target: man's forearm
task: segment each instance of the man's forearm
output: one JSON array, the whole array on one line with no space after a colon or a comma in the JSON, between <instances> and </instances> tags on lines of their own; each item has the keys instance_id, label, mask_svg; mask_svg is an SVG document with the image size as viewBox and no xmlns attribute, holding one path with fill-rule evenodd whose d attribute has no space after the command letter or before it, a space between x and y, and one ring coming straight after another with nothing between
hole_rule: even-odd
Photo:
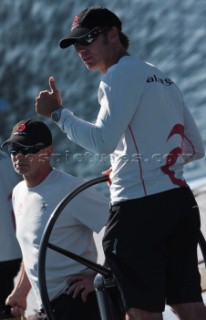
<instances>
[{"instance_id":1,"label":"man's forearm","mask_svg":"<svg viewBox=\"0 0 206 320\"><path fill-rule=\"evenodd\" d=\"M22 262L17 281L15 286L13 290L6 300L6 304L12 306L12 313L14 316L18 316L19 314L19 307L23 308L25 310L27 305L26 298L27 300L27 296L31 288L31 285L29 280L25 271L23 262Z\"/></svg>"},{"instance_id":2,"label":"man's forearm","mask_svg":"<svg viewBox=\"0 0 206 320\"><path fill-rule=\"evenodd\" d=\"M25 271L24 264L23 262L22 262L19 274L16 285L14 289L16 292L16 290L22 295L27 296L31 288L31 285L27 275Z\"/></svg>"}]
</instances>

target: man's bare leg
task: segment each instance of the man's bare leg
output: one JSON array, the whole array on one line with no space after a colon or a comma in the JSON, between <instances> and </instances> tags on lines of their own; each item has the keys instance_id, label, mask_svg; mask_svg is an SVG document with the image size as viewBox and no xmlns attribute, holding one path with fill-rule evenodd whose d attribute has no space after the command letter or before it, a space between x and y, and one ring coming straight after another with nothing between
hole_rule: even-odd
<instances>
[{"instance_id":1,"label":"man's bare leg","mask_svg":"<svg viewBox=\"0 0 206 320\"><path fill-rule=\"evenodd\" d=\"M163 320L163 318L162 313L157 313L149 312L139 309L135 308L131 308L127 311L126 315L125 320Z\"/></svg>"},{"instance_id":2,"label":"man's bare leg","mask_svg":"<svg viewBox=\"0 0 206 320\"><path fill-rule=\"evenodd\" d=\"M188 303L176 305L171 306L172 311L177 315L178 319L183 320L206 320L206 306L201 302L197 302L195 303Z\"/></svg>"}]
</instances>

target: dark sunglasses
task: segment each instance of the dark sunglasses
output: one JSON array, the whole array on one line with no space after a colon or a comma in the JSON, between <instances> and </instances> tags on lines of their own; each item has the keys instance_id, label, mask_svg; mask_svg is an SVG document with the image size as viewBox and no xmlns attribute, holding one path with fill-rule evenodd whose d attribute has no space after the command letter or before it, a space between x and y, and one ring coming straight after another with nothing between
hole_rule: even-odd
<instances>
[{"instance_id":1,"label":"dark sunglasses","mask_svg":"<svg viewBox=\"0 0 206 320\"><path fill-rule=\"evenodd\" d=\"M38 153L41 149L45 148L45 146L23 146L11 144L8 144L8 152L13 155L15 155L13 156L17 155L20 151L23 155L34 154Z\"/></svg>"},{"instance_id":2,"label":"dark sunglasses","mask_svg":"<svg viewBox=\"0 0 206 320\"><path fill-rule=\"evenodd\" d=\"M94 29L93 29L90 33L85 36L81 37L77 39L75 39L74 46L75 48L78 44L82 46L87 46L93 43L96 39L100 33L105 32L103 31L105 30L96 28Z\"/></svg>"}]
</instances>

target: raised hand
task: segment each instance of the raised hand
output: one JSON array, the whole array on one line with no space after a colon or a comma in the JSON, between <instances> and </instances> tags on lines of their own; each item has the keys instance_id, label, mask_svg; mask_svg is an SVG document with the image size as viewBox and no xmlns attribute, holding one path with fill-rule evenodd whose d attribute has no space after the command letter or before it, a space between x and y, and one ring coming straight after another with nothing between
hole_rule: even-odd
<instances>
[{"instance_id":1,"label":"raised hand","mask_svg":"<svg viewBox=\"0 0 206 320\"><path fill-rule=\"evenodd\" d=\"M35 102L36 100L35 106L35 110L38 114L48 118L52 115L50 114L59 107L62 107L62 99L60 93L57 88L55 82L54 78L52 75L49 79L49 81L50 91L46 90L40 92L38 96L36 97Z\"/></svg>"}]
</instances>

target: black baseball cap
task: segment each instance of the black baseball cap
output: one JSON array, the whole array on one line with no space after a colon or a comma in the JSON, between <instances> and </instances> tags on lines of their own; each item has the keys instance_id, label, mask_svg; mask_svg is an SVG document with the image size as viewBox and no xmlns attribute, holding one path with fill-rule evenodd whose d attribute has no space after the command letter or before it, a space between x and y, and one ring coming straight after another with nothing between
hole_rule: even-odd
<instances>
[{"instance_id":1,"label":"black baseball cap","mask_svg":"<svg viewBox=\"0 0 206 320\"><path fill-rule=\"evenodd\" d=\"M94 28L99 27L109 27L116 26L121 32L122 25L120 19L112 12L106 8L104 7L91 7L86 9L81 12L76 16L75 17L72 24L71 32L66 36L62 39L60 40L59 44L62 49L66 48L71 45L75 43L75 39L81 38L81 37L85 36L91 32Z\"/></svg>"},{"instance_id":2,"label":"black baseball cap","mask_svg":"<svg viewBox=\"0 0 206 320\"><path fill-rule=\"evenodd\" d=\"M10 138L3 142L1 146L2 147L9 143L17 143L26 146L32 146L41 143L45 145L45 147L50 146L52 143L52 135L50 130L46 124L34 118L30 119L23 120L17 123L13 128Z\"/></svg>"}]
</instances>

